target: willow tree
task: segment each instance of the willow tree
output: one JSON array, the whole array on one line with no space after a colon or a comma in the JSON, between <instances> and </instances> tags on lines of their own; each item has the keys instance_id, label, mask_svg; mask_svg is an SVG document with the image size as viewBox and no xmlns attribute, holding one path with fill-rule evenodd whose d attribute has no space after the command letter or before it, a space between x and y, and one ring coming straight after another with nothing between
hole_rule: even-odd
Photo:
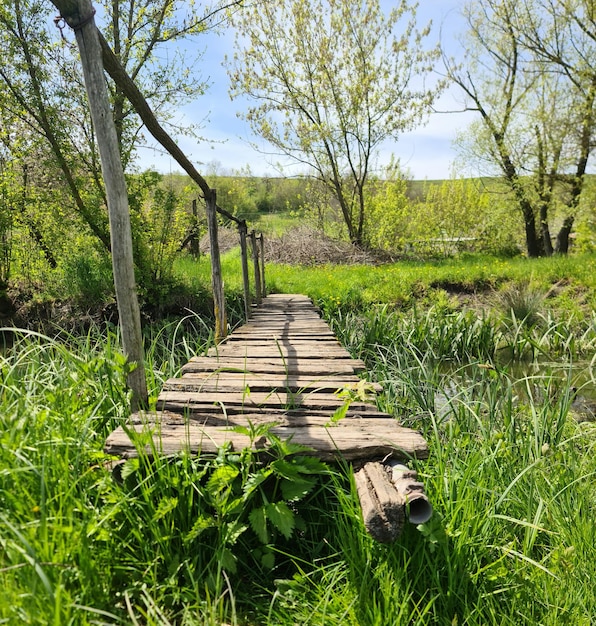
<instances>
[{"instance_id":1,"label":"willow tree","mask_svg":"<svg viewBox=\"0 0 596 626\"><path fill-rule=\"evenodd\" d=\"M514 203L523 218L527 253L532 257L567 251L570 234L578 207L596 129L596 24L591 0L485 0L481 3L468 3L465 11L469 30L463 44L466 56L460 67L446 59L448 77L465 93L468 109L479 112L479 121L472 126L465 142L478 160L486 165L485 174L500 175L509 187ZM554 244L552 231L555 226L558 230Z\"/></svg>"},{"instance_id":2,"label":"willow tree","mask_svg":"<svg viewBox=\"0 0 596 626\"><path fill-rule=\"evenodd\" d=\"M519 29L522 43L534 56L540 67L557 76L563 85L562 95L556 103L557 115L549 118L548 125L552 134L562 133L560 165L558 178L563 188L563 202L565 209L561 225L556 237L555 251L564 253L568 251L569 239L579 207L589 163L596 138L596 7L593 0L524 0Z\"/></svg>"},{"instance_id":3,"label":"willow tree","mask_svg":"<svg viewBox=\"0 0 596 626\"><path fill-rule=\"evenodd\" d=\"M283 0L272 2L262 0L248 4L236 13L233 21L237 29L236 52L228 67L233 86L232 96L247 95L253 102L243 115L256 134L272 145L272 151L308 168L329 188L338 202L350 239L357 244L363 243L366 217L366 189L382 144L415 127L424 119L437 95L438 86L425 86L424 80L429 74L438 55L437 48L424 48L431 26L418 30L416 23L416 5L402 0L386 14L378 0Z\"/></svg>"}]
</instances>

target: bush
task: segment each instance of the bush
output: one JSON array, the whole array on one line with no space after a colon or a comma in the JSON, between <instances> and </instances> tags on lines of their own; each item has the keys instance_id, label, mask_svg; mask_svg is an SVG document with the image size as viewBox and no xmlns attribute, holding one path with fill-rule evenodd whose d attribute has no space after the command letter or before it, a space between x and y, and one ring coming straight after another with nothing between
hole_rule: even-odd
<instances>
[{"instance_id":1,"label":"bush","mask_svg":"<svg viewBox=\"0 0 596 626\"><path fill-rule=\"evenodd\" d=\"M65 259L63 265L63 279L66 290L64 295L76 302L90 307L98 305L107 300L114 290L111 262L107 256L89 246L86 250L81 249L77 250L70 256Z\"/></svg>"}]
</instances>

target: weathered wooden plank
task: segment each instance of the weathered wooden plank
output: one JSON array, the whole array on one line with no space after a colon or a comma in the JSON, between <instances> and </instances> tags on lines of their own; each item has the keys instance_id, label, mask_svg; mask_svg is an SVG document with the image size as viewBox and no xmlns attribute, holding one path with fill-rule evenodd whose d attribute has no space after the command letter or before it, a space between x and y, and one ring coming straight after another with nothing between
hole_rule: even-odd
<instances>
[{"instance_id":1,"label":"weathered wooden plank","mask_svg":"<svg viewBox=\"0 0 596 626\"><path fill-rule=\"evenodd\" d=\"M252 358L248 356L243 358L192 357L190 361L182 367L182 373L201 372L232 371L254 373L265 373L313 376L336 374L352 374L365 371L366 367L363 361L354 359L337 359L329 360L319 359L301 360L289 357L285 359L277 358L278 359Z\"/></svg>"},{"instance_id":2,"label":"weathered wooden plank","mask_svg":"<svg viewBox=\"0 0 596 626\"><path fill-rule=\"evenodd\" d=\"M274 344L286 342L296 342L302 344L308 344L317 345L321 343L334 343L336 340L332 333L326 334L320 333L314 338L311 331L300 333L296 333L288 334L283 332L267 331L262 333L258 332L252 332L248 334L241 333L236 336L231 336L226 340L225 345L238 343L253 344L263 343Z\"/></svg>"},{"instance_id":3,"label":"weathered wooden plank","mask_svg":"<svg viewBox=\"0 0 596 626\"><path fill-rule=\"evenodd\" d=\"M303 324L308 321L311 321L320 325L326 323L319 315L313 312L285 311L262 312L256 311L249 318L248 324L265 323L269 322L273 323L294 324Z\"/></svg>"},{"instance_id":4,"label":"weathered wooden plank","mask_svg":"<svg viewBox=\"0 0 596 626\"><path fill-rule=\"evenodd\" d=\"M383 465L377 462L365 464L354 476L363 515L363 520L367 530L375 540L384 543L390 543L398 537L403 528L405 517L405 501L398 492L391 480L387 471Z\"/></svg>"},{"instance_id":5,"label":"weathered wooden plank","mask_svg":"<svg viewBox=\"0 0 596 626\"><path fill-rule=\"evenodd\" d=\"M329 340L337 340L328 326L321 326L317 324L307 323L299 325L294 323L290 328L288 325L269 323L271 324L260 324L258 328L252 327L247 328L243 327L234 331L226 338L225 343L236 340L241 337L253 337L264 338L273 340L274 336L296 337L301 336L301 340L308 340L317 341L319 337Z\"/></svg>"},{"instance_id":6,"label":"weathered wooden plank","mask_svg":"<svg viewBox=\"0 0 596 626\"><path fill-rule=\"evenodd\" d=\"M193 373L185 374L181 377L169 379L164 384L162 390L167 391L216 391L223 392L240 390L248 388L252 391L263 391L280 388L295 392L299 390L320 391L332 391L352 388L364 382L356 376L336 375L316 378L310 377L273 374L260 375L230 372L216 372L212 373ZM379 393L383 390L380 384L366 382L366 388L374 393Z\"/></svg>"},{"instance_id":7,"label":"weathered wooden plank","mask_svg":"<svg viewBox=\"0 0 596 626\"><path fill-rule=\"evenodd\" d=\"M300 323L296 322L277 322L271 321L267 322L263 321L254 323L252 322L232 332L237 333L242 331L247 332L282 332L289 334L296 332L310 332L313 337L320 332L330 333L329 326L319 319L316 321L305 321Z\"/></svg>"},{"instance_id":8,"label":"weathered wooden plank","mask_svg":"<svg viewBox=\"0 0 596 626\"><path fill-rule=\"evenodd\" d=\"M328 460L339 458L351 460L392 456L399 458L426 458L428 454L426 443L419 432L399 426L394 420L374 419L342 420L334 426L314 425L307 419L304 425L277 425L270 429L274 435L311 448L309 454ZM105 452L126 458L138 455L138 448L149 454L173 455L185 451L195 454L216 454L219 448L228 443L234 451L248 448L259 450L267 447L267 439L263 437L256 441L229 428L206 426L192 420L176 419L158 413L151 415L137 415L130 418L127 428L135 440L135 446L121 426L108 437Z\"/></svg>"},{"instance_id":9,"label":"weathered wooden plank","mask_svg":"<svg viewBox=\"0 0 596 626\"><path fill-rule=\"evenodd\" d=\"M317 411L313 410L295 409L283 412L255 413L247 413L242 416L236 416L229 418L227 423L245 423L250 420L255 425L270 423L275 423L276 425L298 427L314 426L335 428L337 424L343 424L345 428L349 423L373 420L378 420L370 423L379 425L381 420L383 425L387 419L399 425L395 419L387 414L374 410L364 413L357 413L351 408L345 417L336 423L332 422L332 416L328 410ZM200 422L206 425L220 426L226 425L216 416L207 416L206 422Z\"/></svg>"},{"instance_id":10,"label":"weathered wooden plank","mask_svg":"<svg viewBox=\"0 0 596 626\"><path fill-rule=\"evenodd\" d=\"M286 410L296 408L334 411L343 405L344 401L336 395L321 393L289 393L284 390L273 390L265 392L229 392L222 394L218 392L163 391L158 395L157 406L160 410L177 411L183 411L188 408L198 410L224 412L232 410L240 410L251 411L261 408L277 408L281 410ZM368 411L376 411L376 407L372 404L354 401L351 405L352 410L364 413Z\"/></svg>"},{"instance_id":11,"label":"weathered wooden plank","mask_svg":"<svg viewBox=\"0 0 596 626\"><path fill-rule=\"evenodd\" d=\"M208 349L207 356L223 358L239 358L248 357L253 359L262 358L270 359L277 358L281 360L290 357L297 359L346 359L350 358L349 353L342 348L307 345L309 346L289 345L283 344L266 346L254 346L243 344L238 345L228 344L223 344L215 348Z\"/></svg>"},{"instance_id":12,"label":"weathered wooden plank","mask_svg":"<svg viewBox=\"0 0 596 626\"><path fill-rule=\"evenodd\" d=\"M303 294L278 294L272 293L263 298L264 302L267 302L269 306L274 306L278 303L286 307L288 303L295 304L307 303L311 305L309 306L314 306L311 298Z\"/></svg>"},{"instance_id":13,"label":"weathered wooden plank","mask_svg":"<svg viewBox=\"0 0 596 626\"><path fill-rule=\"evenodd\" d=\"M241 342L253 345L256 344L265 344L270 345L284 342L301 345L318 345L320 344L341 345L332 333L324 334L318 333L314 336L310 333L305 332L301 334L293 333L289 334L270 332L258 332L254 331L249 333L238 333L230 335L222 345L227 345Z\"/></svg>"},{"instance_id":14,"label":"weathered wooden plank","mask_svg":"<svg viewBox=\"0 0 596 626\"><path fill-rule=\"evenodd\" d=\"M329 411L315 411L296 409L295 410L281 411L276 410L253 412L223 414L211 413L184 413L162 410L143 411L132 414L129 419L131 424L136 424L148 422L154 423L185 424L192 422L203 426L222 427L227 428L250 423L254 425L268 424L278 426L291 426L296 428L300 427L313 426L335 428L337 424L332 421ZM364 420L368 423L371 420L391 421L398 425L400 424L388 414L376 411L364 414L359 414L349 410L347 415L336 423L358 423ZM378 422L370 422L374 425Z\"/></svg>"},{"instance_id":15,"label":"weathered wooden plank","mask_svg":"<svg viewBox=\"0 0 596 626\"><path fill-rule=\"evenodd\" d=\"M258 306L254 308L254 316L262 316L280 314L286 314L295 315L299 314L312 315L316 315L320 317L318 312L311 303L306 302L298 304L296 303L286 303L285 306L281 304L277 306L270 300L265 300L262 306Z\"/></svg>"},{"instance_id":16,"label":"weathered wooden plank","mask_svg":"<svg viewBox=\"0 0 596 626\"><path fill-rule=\"evenodd\" d=\"M312 341L303 341L286 338L276 340L270 339L253 338L240 341L228 341L216 347L209 348L206 356L216 356L222 354L239 355L252 354L257 354L261 352L271 353L279 356L288 352L294 353L306 354L316 352L322 355L333 355L337 357L346 359L350 358L350 353L340 344L335 341L326 340Z\"/></svg>"}]
</instances>

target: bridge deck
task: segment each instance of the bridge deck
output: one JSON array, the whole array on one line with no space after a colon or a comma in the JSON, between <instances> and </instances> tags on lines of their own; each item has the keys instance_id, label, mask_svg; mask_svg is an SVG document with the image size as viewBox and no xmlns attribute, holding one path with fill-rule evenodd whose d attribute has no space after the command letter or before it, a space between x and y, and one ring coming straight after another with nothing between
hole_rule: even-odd
<instances>
[{"instance_id":1,"label":"bridge deck","mask_svg":"<svg viewBox=\"0 0 596 626\"><path fill-rule=\"evenodd\" d=\"M184 366L180 377L168 380L158 398L156 411L132 414L125 428L119 426L106 441L106 452L125 458L136 456L141 448L152 454L172 455L184 450L202 454L213 454L227 442L235 449L267 447L265 437L256 440L232 427L272 423L272 434L311 447L314 455L328 460L340 456L346 459L427 458L427 444L418 432L401 426L393 417L378 410L370 398L358 397L364 386L359 376L365 369L363 361L352 359L317 312L309 298L299 295L269 295L255 311L247 324L239 328L205 356L193 358ZM352 398L344 418L336 419L347 401L340 390L352 390ZM380 392L380 385L369 384L368 391Z\"/></svg>"}]
</instances>

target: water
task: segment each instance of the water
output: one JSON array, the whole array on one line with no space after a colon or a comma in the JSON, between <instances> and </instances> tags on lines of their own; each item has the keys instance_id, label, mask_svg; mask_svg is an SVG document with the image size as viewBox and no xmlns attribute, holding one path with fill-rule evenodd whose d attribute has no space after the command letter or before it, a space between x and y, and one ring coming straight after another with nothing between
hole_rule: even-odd
<instances>
[{"instance_id":1,"label":"water","mask_svg":"<svg viewBox=\"0 0 596 626\"><path fill-rule=\"evenodd\" d=\"M502 375L506 375L511 381L515 394L520 400L527 399L531 394L533 401L540 403L546 400L544 394L566 394L569 386L572 391L572 401L569 414L579 421L596 421L596 357L591 361L579 361L574 363L545 361L518 362L496 365L495 368L476 363L461 365L446 363L441 366L439 385L443 392L435 395L438 410L446 409L460 389L469 388L479 382L479 369L492 369Z\"/></svg>"}]
</instances>

